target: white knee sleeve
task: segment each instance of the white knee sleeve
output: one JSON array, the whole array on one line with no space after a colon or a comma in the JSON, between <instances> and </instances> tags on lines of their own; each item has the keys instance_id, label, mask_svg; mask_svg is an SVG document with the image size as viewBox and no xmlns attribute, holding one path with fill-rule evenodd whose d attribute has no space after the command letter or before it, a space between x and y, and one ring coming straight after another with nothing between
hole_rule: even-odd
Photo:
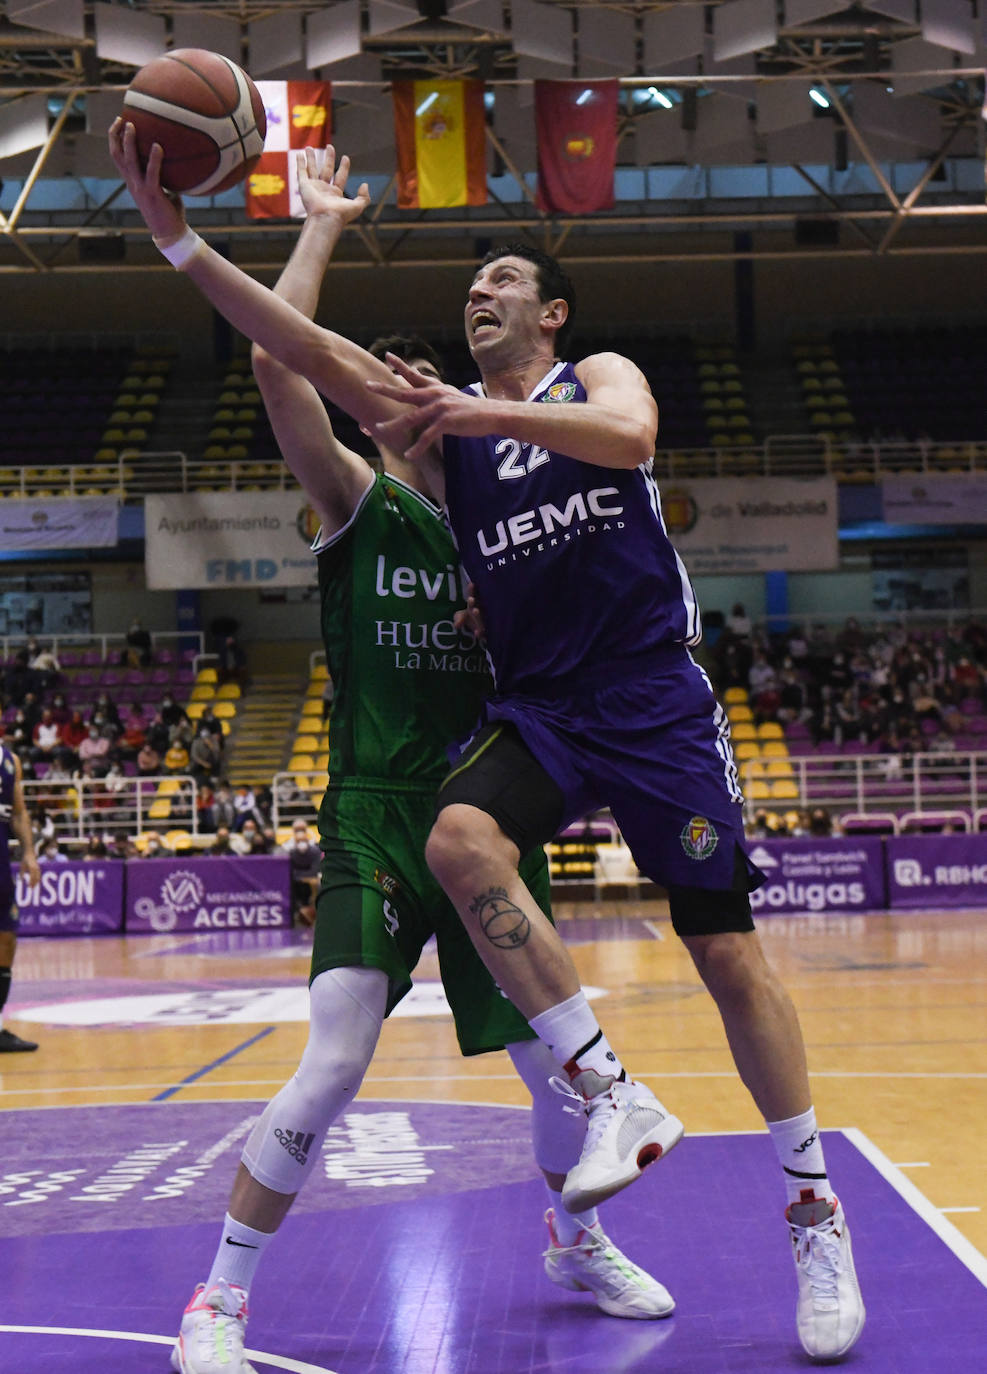
<instances>
[{"instance_id":1,"label":"white knee sleeve","mask_svg":"<svg viewBox=\"0 0 987 1374\"><path fill-rule=\"evenodd\" d=\"M309 1036L298 1070L267 1107L245 1144L241 1159L254 1179L277 1193L292 1194L298 1192L318 1160L326 1132L338 1114L357 1093L375 1049L384 1017L388 987L387 975L380 970L361 967L344 967L323 972L312 983Z\"/></svg>"},{"instance_id":2,"label":"white knee sleeve","mask_svg":"<svg viewBox=\"0 0 987 1374\"><path fill-rule=\"evenodd\" d=\"M565 1174L578 1161L585 1136L586 1119L583 1113L572 1114L565 1110L568 1100L549 1086L549 1077L560 1075L559 1065L547 1047L538 1039L512 1043L507 1048L517 1071L532 1095L532 1134L535 1159L540 1168L548 1173Z\"/></svg>"}]
</instances>

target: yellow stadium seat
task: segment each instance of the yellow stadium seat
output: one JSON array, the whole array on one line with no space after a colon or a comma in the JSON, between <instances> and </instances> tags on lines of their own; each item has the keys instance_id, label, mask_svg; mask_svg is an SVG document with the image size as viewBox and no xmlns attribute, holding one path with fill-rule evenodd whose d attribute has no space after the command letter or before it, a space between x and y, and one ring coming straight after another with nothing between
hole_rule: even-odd
<instances>
[{"instance_id":1,"label":"yellow stadium seat","mask_svg":"<svg viewBox=\"0 0 987 1374\"><path fill-rule=\"evenodd\" d=\"M147 812L149 820L163 820L169 817L171 813L171 800L167 797L154 799L150 805Z\"/></svg>"},{"instance_id":2,"label":"yellow stadium seat","mask_svg":"<svg viewBox=\"0 0 987 1374\"><path fill-rule=\"evenodd\" d=\"M746 796L749 801L758 801L770 799L771 794L771 790L767 782L756 779L745 785L745 792Z\"/></svg>"},{"instance_id":3,"label":"yellow stadium seat","mask_svg":"<svg viewBox=\"0 0 987 1374\"><path fill-rule=\"evenodd\" d=\"M229 719L220 718L221 729L224 736L228 736L231 732L231 727Z\"/></svg>"},{"instance_id":4,"label":"yellow stadium seat","mask_svg":"<svg viewBox=\"0 0 987 1374\"><path fill-rule=\"evenodd\" d=\"M320 752L316 757L315 762L316 768L322 771L328 771L330 756L328 752Z\"/></svg>"},{"instance_id":5,"label":"yellow stadium seat","mask_svg":"<svg viewBox=\"0 0 987 1374\"><path fill-rule=\"evenodd\" d=\"M757 730L753 723L749 721L743 721L731 725L731 732L733 740L738 743L757 739Z\"/></svg>"},{"instance_id":6,"label":"yellow stadium seat","mask_svg":"<svg viewBox=\"0 0 987 1374\"><path fill-rule=\"evenodd\" d=\"M196 721L202 718L205 707L205 701L198 700L196 701L191 701L185 706L186 713L191 721Z\"/></svg>"},{"instance_id":7,"label":"yellow stadium seat","mask_svg":"<svg viewBox=\"0 0 987 1374\"><path fill-rule=\"evenodd\" d=\"M227 720L233 718L236 714L236 707L233 701L225 700L220 700L215 702L213 709L214 716L218 719L223 720Z\"/></svg>"},{"instance_id":8,"label":"yellow stadium seat","mask_svg":"<svg viewBox=\"0 0 987 1374\"><path fill-rule=\"evenodd\" d=\"M327 665L322 663L316 663L312 668L310 681L322 684L328 679L328 672Z\"/></svg>"},{"instance_id":9,"label":"yellow stadium seat","mask_svg":"<svg viewBox=\"0 0 987 1374\"><path fill-rule=\"evenodd\" d=\"M189 696L189 701L194 702L201 702L212 701L216 695L215 687L211 684L207 683L197 684L192 689Z\"/></svg>"},{"instance_id":10,"label":"yellow stadium seat","mask_svg":"<svg viewBox=\"0 0 987 1374\"><path fill-rule=\"evenodd\" d=\"M761 723L757 728L758 737L763 740L779 740L784 738L783 728L777 721L767 721Z\"/></svg>"},{"instance_id":11,"label":"yellow stadium seat","mask_svg":"<svg viewBox=\"0 0 987 1374\"><path fill-rule=\"evenodd\" d=\"M238 683L232 682L228 682L219 686L216 692L216 700L235 700L240 698L241 694L241 689Z\"/></svg>"},{"instance_id":12,"label":"yellow stadium seat","mask_svg":"<svg viewBox=\"0 0 987 1374\"><path fill-rule=\"evenodd\" d=\"M749 697L747 689L739 686L733 686L726 689L723 696L724 704L728 705L744 703L748 703Z\"/></svg>"},{"instance_id":13,"label":"yellow stadium seat","mask_svg":"<svg viewBox=\"0 0 987 1374\"><path fill-rule=\"evenodd\" d=\"M789 758L789 752L787 744L782 740L767 740L763 742L761 749L762 755L766 758Z\"/></svg>"},{"instance_id":14,"label":"yellow stadium seat","mask_svg":"<svg viewBox=\"0 0 987 1374\"><path fill-rule=\"evenodd\" d=\"M159 782L156 795L158 798L172 796L180 790L181 786L180 780L176 777L165 777Z\"/></svg>"},{"instance_id":15,"label":"yellow stadium seat","mask_svg":"<svg viewBox=\"0 0 987 1374\"><path fill-rule=\"evenodd\" d=\"M773 758L766 761L766 770L767 776L774 779L781 778L794 778L795 775L793 766L789 760L778 758Z\"/></svg>"},{"instance_id":16,"label":"yellow stadium seat","mask_svg":"<svg viewBox=\"0 0 987 1374\"><path fill-rule=\"evenodd\" d=\"M742 741L735 747L734 752L735 758L739 761L744 761L760 757L761 751L760 745L754 741Z\"/></svg>"},{"instance_id":17,"label":"yellow stadium seat","mask_svg":"<svg viewBox=\"0 0 987 1374\"><path fill-rule=\"evenodd\" d=\"M301 712L303 720L312 717L321 723L322 703L320 698L312 697L304 699Z\"/></svg>"},{"instance_id":18,"label":"yellow stadium seat","mask_svg":"<svg viewBox=\"0 0 987 1374\"><path fill-rule=\"evenodd\" d=\"M290 757L288 768L290 772L300 772L311 773L315 768L315 763L314 758L311 754L305 753L295 753ZM306 785L300 778L299 780L300 785Z\"/></svg>"},{"instance_id":19,"label":"yellow stadium seat","mask_svg":"<svg viewBox=\"0 0 987 1374\"><path fill-rule=\"evenodd\" d=\"M753 714L750 707L743 703L730 704L727 710L727 714L732 726L739 723L750 722L753 720Z\"/></svg>"},{"instance_id":20,"label":"yellow stadium seat","mask_svg":"<svg viewBox=\"0 0 987 1374\"><path fill-rule=\"evenodd\" d=\"M177 851L191 847L192 836L190 831L183 829L172 829L165 832L164 841L167 848Z\"/></svg>"},{"instance_id":21,"label":"yellow stadium seat","mask_svg":"<svg viewBox=\"0 0 987 1374\"><path fill-rule=\"evenodd\" d=\"M771 797L775 800L798 800L800 793L797 785L793 779L779 779L771 782Z\"/></svg>"},{"instance_id":22,"label":"yellow stadium seat","mask_svg":"<svg viewBox=\"0 0 987 1374\"><path fill-rule=\"evenodd\" d=\"M294 745L295 751L303 753L315 753L319 751L319 739L315 734L309 733L300 733L296 738Z\"/></svg>"},{"instance_id":23,"label":"yellow stadium seat","mask_svg":"<svg viewBox=\"0 0 987 1374\"><path fill-rule=\"evenodd\" d=\"M196 684L207 683L217 683L218 679L217 669L211 667L204 667L197 672L196 680Z\"/></svg>"}]
</instances>

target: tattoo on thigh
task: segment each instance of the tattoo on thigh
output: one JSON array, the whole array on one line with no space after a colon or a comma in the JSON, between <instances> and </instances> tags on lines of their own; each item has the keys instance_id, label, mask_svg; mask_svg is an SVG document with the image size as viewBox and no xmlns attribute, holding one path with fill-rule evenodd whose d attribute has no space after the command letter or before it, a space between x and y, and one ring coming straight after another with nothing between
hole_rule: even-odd
<instances>
[{"instance_id":1,"label":"tattoo on thigh","mask_svg":"<svg viewBox=\"0 0 987 1374\"><path fill-rule=\"evenodd\" d=\"M476 897L469 905L469 910L476 916L487 939L498 948L509 949L521 947L528 941L531 931L530 921L524 911L509 899L504 887L494 887Z\"/></svg>"}]
</instances>

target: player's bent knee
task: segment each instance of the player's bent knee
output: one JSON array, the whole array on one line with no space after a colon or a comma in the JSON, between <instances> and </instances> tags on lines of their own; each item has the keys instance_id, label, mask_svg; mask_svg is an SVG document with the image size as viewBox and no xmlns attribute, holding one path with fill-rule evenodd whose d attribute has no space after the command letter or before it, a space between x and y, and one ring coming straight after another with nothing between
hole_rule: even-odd
<instances>
[{"instance_id":1,"label":"player's bent knee","mask_svg":"<svg viewBox=\"0 0 987 1374\"><path fill-rule=\"evenodd\" d=\"M425 857L429 868L442 887L457 886L464 881L474 881L477 873L492 862L498 865L506 863L516 866L519 852L491 816L475 807L459 804L444 807L436 818L426 844Z\"/></svg>"}]
</instances>

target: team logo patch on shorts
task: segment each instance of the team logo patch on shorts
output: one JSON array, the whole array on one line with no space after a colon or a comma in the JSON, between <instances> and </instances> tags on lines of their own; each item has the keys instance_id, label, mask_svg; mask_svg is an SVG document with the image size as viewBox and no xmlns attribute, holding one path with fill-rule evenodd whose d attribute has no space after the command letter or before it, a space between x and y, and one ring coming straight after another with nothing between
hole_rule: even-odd
<instances>
[{"instance_id":1,"label":"team logo patch on shorts","mask_svg":"<svg viewBox=\"0 0 987 1374\"><path fill-rule=\"evenodd\" d=\"M375 882L389 895L393 895L400 891L400 885L397 879L385 871L379 868L375 868L373 876Z\"/></svg>"},{"instance_id":2,"label":"team logo patch on shorts","mask_svg":"<svg viewBox=\"0 0 987 1374\"><path fill-rule=\"evenodd\" d=\"M687 823L679 835L684 852L693 860L703 860L711 856L717 848L719 837L717 832L709 820L700 816L693 816Z\"/></svg>"}]
</instances>

